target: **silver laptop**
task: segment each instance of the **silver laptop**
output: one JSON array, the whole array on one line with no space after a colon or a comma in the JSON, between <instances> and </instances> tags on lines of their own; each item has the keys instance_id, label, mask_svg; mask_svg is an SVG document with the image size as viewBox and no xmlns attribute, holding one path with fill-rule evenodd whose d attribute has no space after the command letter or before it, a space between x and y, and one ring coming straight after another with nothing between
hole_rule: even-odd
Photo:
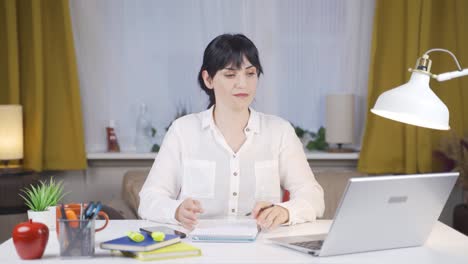
<instances>
[{"instance_id":1,"label":"silver laptop","mask_svg":"<svg viewBox=\"0 0 468 264\"><path fill-rule=\"evenodd\" d=\"M327 256L407 247L420 246L424 244L440 214L458 177L459 173L418 174L414 175L363 177L350 179L345 190L328 234L318 235L279 237L268 239L274 243L317 256Z\"/></svg>"}]
</instances>

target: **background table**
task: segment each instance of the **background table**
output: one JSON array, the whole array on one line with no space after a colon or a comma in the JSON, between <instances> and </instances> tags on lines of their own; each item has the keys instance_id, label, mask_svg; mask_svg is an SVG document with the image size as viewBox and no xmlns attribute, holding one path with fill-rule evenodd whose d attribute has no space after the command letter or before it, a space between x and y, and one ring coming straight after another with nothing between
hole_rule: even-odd
<instances>
[{"instance_id":1,"label":"background table","mask_svg":"<svg viewBox=\"0 0 468 264\"><path fill-rule=\"evenodd\" d=\"M0 243L2 243L10 237L11 237L11 231L17 223L27 221L27 208L23 199L19 195L20 193L24 195L20 190L26 188L30 188L30 184L36 184L39 180L39 176L36 172L19 168L15 169L4 169L0 168Z\"/></svg>"},{"instance_id":2,"label":"background table","mask_svg":"<svg viewBox=\"0 0 468 264\"><path fill-rule=\"evenodd\" d=\"M331 224L330 220L320 220L313 223L309 223L288 227L281 227L271 232L261 233L254 243L190 243L202 249L202 256L198 257L175 259L164 261L158 261L157 263L281 263L376 263L422 263L426 264L433 263L448 263L452 264L463 263L468 263L468 237L439 222L436 223L428 240L424 246L418 247L398 249L320 258L272 244L264 238L287 235L319 234L327 232ZM96 253L94 258L67 260L67 263L141 263L134 259L112 256L109 251L99 249L99 243L123 235L128 230L138 230L138 227L160 225L157 223L141 220L111 220L107 228L101 232L96 233ZM17 255L11 239L0 245L0 263L34 263L31 261L22 261ZM44 255L40 262L59 262L64 260L59 257L59 247L55 233L52 233ZM100 226L102 221L97 221L96 226ZM185 238L184 241L191 242Z\"/></svg>"}]
</instances>

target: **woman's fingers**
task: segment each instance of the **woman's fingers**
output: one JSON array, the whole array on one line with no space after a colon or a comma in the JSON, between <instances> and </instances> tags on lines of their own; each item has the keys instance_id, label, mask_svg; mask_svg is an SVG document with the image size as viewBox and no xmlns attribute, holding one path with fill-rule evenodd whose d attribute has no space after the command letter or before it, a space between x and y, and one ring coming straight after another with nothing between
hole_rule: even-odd
<instances>
[{"instance_id":1,"label":"woman's fingers","mask_svg":"<svg viewBox=\"0 0 468 264\"><path fill-rule=\"evenodd\" d=\"M286 221L283 219L284 218L279 216L275 218L271 226L270 225L270 229L273 229L284 223Z\"/></svg>"},{"instance_id":2,"label":"woman's fingers","mask_svg":"<svg viewBox=\"0 0 468 264\"><path fill-rule=\"evenodd\" d=\"M201 204L198 200L190 199L192 198L187 198L185 203L184 201L184 204L185 208L194 212L195 213L202 213L203 211Z\"/></svg>"},{"instance_id":3,"label":"woman's fingers","mask_svg":"<svg viewBox=\"0 0 468 264\"><path fill-rule=\"evenodd\" d=\"M189 229L193 228L193 226L197 224L197 213L199 213L203 212L203 210L199 201L191 199L192 198L187 198L180 204L176 211L176 220L180 222L185 228L189 227Z\"/></svg>"},{"instance_id":4,"label":"woman's fingers","mask_svg":"<svg viewBox=\"0 0 468 264\"><path fill-rule=\"evenodd\" d=\"M260 212L257 218L257 223L259 224L262 229L266 229L271 224L272 220L275 216L276 207L272 207L262 211L263 212Z\"/></svg>"},{"instance_id":5,"label":"woman's fingers","mask_svg":"<svg viewBox=\"0 0 468 264\"><path fill-rule=\"evenodd\" d=\"M203 213L204 211L201 205L201 203L197 200L193 200L193 205L194 203L195 208L194 212L199 213Z\"/></svg>"},{"instance_id":6,"label":"woman's fingers","mask_svg":"<svg viewBox=\"0 0 468 264\"><path fill-rule=\"evenodd\" d=\"M258 218L259 214L259 213L262 209L263 208L270 206L272 204L269 202L260 201L256 203L252 211L252 214L253 218Z\"/></svg>"},{"instance_id":7,"label":"woman's fingers","mask_svg":"<svg viewBox=\"0 0 468 264\"><path fill-rule=\"evenodd\" d=\"M189 210L184 208L181 212L182 216L183 217L190 220L195 222L196 220L197 222L197 217L195 213L192 212L194 211Z\"/></svg>"},{"instance_id":8,"label":"woman's fingers","mask_svg":"<svg viewBox=\"0 0 468 264\"><path fill-rule=\"evenodd\" d=\"M257 223L259 224L262 229L273 229L282 224L286 222L287 222L289 214L287 210L287 209L284 208L280 206L275 206L273 207L262 211L257 219Z\"/></svg>"},{"instance_id":9,"label":"woman's fingers","mask_svg":"<svg viewBox=\"0 0 468 264\"><path fill-rule=\"evenodd\" d=\"M273 223L275 220L275 219L279 217L281 212L280 211L278 208L273 207L269 214L266 216L265 221L265 227L266 229L270 229L271 228Z\"/></svg>"},{"instance_id":10,"label":"woman's fingers","mask_svg":"<svg viewBox=\"0 0 468 264\"><path fill-rule=\"evenodd\" d=\"M188 229L192 229L198 222L196 216L192 211L186 210L182 210L181 215L181 217L180 221L184 227Z\"/></svg>"}]
</instances>

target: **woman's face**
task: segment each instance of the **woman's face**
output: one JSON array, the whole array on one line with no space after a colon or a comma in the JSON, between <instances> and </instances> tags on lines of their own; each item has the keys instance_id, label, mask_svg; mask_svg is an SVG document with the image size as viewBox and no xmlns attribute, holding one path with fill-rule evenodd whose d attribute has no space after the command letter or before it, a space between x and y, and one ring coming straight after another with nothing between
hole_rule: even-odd
<instances>
[{"instance_id":1,"label":"woman's face","mask_svg":"<svg viewBox=\"0 0 468 264\"><path fill-rule=\"evenodd\" d=\"M214 77L211 79L206 71L202 72L206 87L214 90L216 102L216 105L221 105L236 111L246 110L249 107L253 100L256 92L256 88L258 80L257 69L244 57L241 67L237 70L234 66L229 65L225 68L217 71Z\"/></svg>"}]
</instances>

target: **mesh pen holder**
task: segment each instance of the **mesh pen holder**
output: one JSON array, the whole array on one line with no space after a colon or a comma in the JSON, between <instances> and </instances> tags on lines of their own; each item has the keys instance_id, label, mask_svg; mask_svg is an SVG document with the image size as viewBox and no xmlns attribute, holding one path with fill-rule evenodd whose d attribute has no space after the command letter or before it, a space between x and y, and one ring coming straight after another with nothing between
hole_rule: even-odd
<instances>
[{"instance_id":1,"label":"mesh pen holder","mask_svg":"<svg viewBox=\"0 0 468 264\"><path fill-rule=\"evenodd\" d=\"M93 217L92 219L80 220L76 220L58 219L59 229L59 233L60 257L67 258L84 258L93 257L95 252L95 220Z\"/></svg>"}]
</instances>

